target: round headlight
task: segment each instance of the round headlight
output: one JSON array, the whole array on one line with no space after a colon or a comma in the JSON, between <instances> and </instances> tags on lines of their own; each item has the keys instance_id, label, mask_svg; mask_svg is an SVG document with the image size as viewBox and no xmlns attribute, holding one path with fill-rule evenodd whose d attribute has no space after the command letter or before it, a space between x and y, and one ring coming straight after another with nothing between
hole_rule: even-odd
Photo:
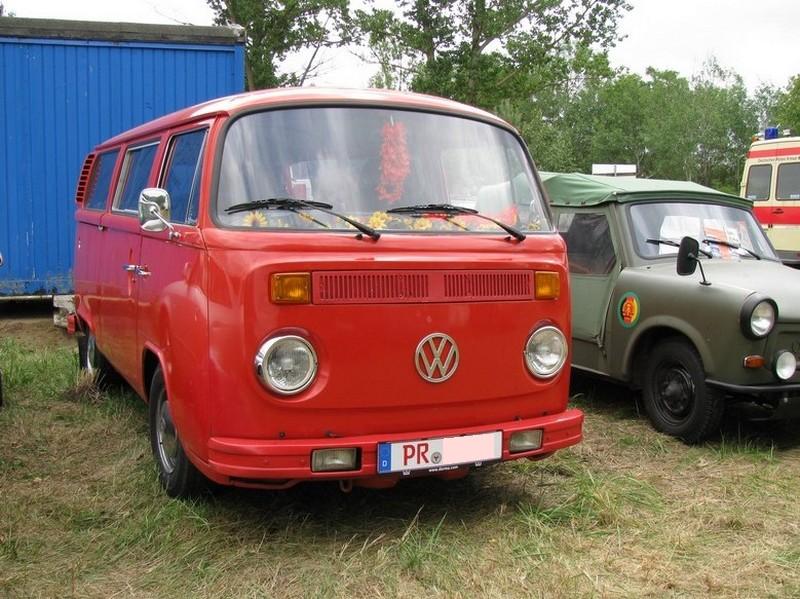
<instances>
[{"instance_id":1,"label":"round headlight","mask_svg":"<svg viewBox=\"0 0 800 599\"><path fill-rule=\"evenodd\" d=\"M317 370L317 356L311 344L301 337L291 335L272 338L266 341L259 349L255 358L255 366L257 374L262 382L270 389L277 393L286 395L298 393L308 387L315 377Z\"/></svg>"},{"instance_id":2,"label":"round headlight","mask_svg":"<svg viewBox=\"0 0 800 599\"><path fill-rule=\"evenodd\" d=\"M795 374L797 367L797 360L794 354L788 351L782 351L777 356L775 363L775 372L778 378L782 380L788 380Z\"/></svg>"},{"instance_id":3,"label":"round headlight","mask_svg":"<svg viewBox=\"0 0 800 599\"><path fill-rule=\"evenodd\" d=\"M560 330L552 326L545 326L535 331L529 338L525 347L524 354L527 367L532 374L540 378L549 378L555 376L562 368L567 358L568 348L566 338Z\"/></svg>"},{"instance_id":4,"label":"round headlight","mask_svg":"<svg viewBox=\"0 0 800 599\"><path fill-rule=\"evenodd\" d=\"M765 300L758 303L754 308L750 317L750 328L753 334L757 337L764 337L770 333L775 323L775 309L772 302Z\"/></svg>"}]
</instances>

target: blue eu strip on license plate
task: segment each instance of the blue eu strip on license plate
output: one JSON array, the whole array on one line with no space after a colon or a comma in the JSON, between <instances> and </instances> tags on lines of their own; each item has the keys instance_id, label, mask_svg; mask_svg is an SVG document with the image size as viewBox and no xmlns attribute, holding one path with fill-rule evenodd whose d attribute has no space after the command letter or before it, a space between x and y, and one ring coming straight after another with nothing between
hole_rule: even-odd
<instances>
[{"instance_id":1,"label":"blue eu strip on license plate","mask_svg":"<svg viewBox=\"0 0 800 599\"><path fill-rule=\"evenodd\" d=\"M469 464L477 465L502 459L502 432L495 431L479 434L378 444L378 473L382 474L399 472L407 474L413 471L436 471Z\"/></svg>"}]
</instances>

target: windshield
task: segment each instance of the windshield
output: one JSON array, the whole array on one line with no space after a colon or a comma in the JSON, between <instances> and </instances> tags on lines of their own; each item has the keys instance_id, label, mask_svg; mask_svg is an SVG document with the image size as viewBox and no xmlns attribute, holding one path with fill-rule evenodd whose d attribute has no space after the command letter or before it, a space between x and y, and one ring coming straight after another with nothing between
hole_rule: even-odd
<instances>
[{"instance_id":1,"label":"windshield","mask_svg":"<svg viewBox=\"0 0 800 599\"><path fill-rule=\"evenodd\" d=\"M217 222L224 226L264 229L351 230L351 225L333 215L315 211L277 209L273 206L228 210L235 205L273 198L286 198L327 203L340 214L382 231L470 232L491 230L503 232L496 224L472 216L443 211L423 214L389 213L392 208L423 204L446 204L475 209L502 222L528 231L553 230L521 143L509 132L488 124L459 117L411 111L366 108L316 107L261 112L245 115L232 123L225 138L215 210Z\"/></svg>"},{"instance_id":2,"label":"windshield","mask_svg":"<svg viewBox=\"0 0 800 599\"><path fill-rule=\"evenodd\" d=\"M718 204L679 202L645 203L632 205L629 210L636 252L642 257L647 258L676 254L681 240L685 235L699 240L701 249L715 258L736 259L755 259L746 249L763 258L778 260L759 226L748 210Z\"/></svg>"}]
</instances>

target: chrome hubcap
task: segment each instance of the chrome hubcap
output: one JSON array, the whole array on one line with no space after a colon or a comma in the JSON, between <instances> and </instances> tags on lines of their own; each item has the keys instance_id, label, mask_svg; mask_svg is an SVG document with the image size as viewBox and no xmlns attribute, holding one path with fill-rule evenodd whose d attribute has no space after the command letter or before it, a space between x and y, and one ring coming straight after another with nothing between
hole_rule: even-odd
<instances>
[{"instance_id":1,"label":"chrome hubcap","mask_svg":"<svg viewBox=\"0 0 800 599\"><path fill-rule=\"evenodd\" d=\"M159 457L166 474L170 474L174 471L177 459L178 449L178 441L169 406L163 394L159 399L156 421L156 432L158 445Z\"/></svg>"},{"instance_id":2,"label":"chrome hubcap","mask_svg":"<svg viewBox=\"0 0 800 599\"><path fill-rule=\"evenodd\" d=\"M90 334L87 339L86 356L85 370L91 375L95 375L96 353L97 352L95 336Z\"/></svg>"}]
</instances>

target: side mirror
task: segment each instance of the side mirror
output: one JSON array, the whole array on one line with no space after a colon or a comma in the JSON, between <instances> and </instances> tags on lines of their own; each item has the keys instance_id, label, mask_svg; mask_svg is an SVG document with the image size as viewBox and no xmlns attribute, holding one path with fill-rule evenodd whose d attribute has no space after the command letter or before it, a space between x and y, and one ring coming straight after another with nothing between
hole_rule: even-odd
<instances>
[{"instance_id":1,"label":"side mirror","mask_svg":"<svg viewBox=\"0 0 800 599\"><path fill-rule=\"evenodd\" d=\"M702 265L699 259L699 244L698 240L692 237L687 236L682 238L679 248L677 259L676 269L678 275L685 276L693 274L699 265L701 273L702 280L699 284L710 287L711 283L707 281Z\"/></svg>"},{"instance_id":2,"label":"side mirror","mask_svg":"<svg viewBox=\"0 0 800 599\"><path fill-rule=\"evenodd\" d=\"M682 238L679 248L677 259L677 274L683 276L691 275L696 271L698 260L699 242L693 237L686 236Z\"/></svg>"},{"instance_id":3,"label":"side mirror","mask_svg":"<svg viewBox=\"0 0 800 599\"><path fill-rule=\"evenodd\" d=\"M169 194L166 190L158 188L146 188L141 193L139 198L138 207L140 226L142 230L154 232L159 232L169 229L170 233L169 235L170 239L177 239L180 235L169 221L171 203Z\"/></svg>"}]
</instances>

